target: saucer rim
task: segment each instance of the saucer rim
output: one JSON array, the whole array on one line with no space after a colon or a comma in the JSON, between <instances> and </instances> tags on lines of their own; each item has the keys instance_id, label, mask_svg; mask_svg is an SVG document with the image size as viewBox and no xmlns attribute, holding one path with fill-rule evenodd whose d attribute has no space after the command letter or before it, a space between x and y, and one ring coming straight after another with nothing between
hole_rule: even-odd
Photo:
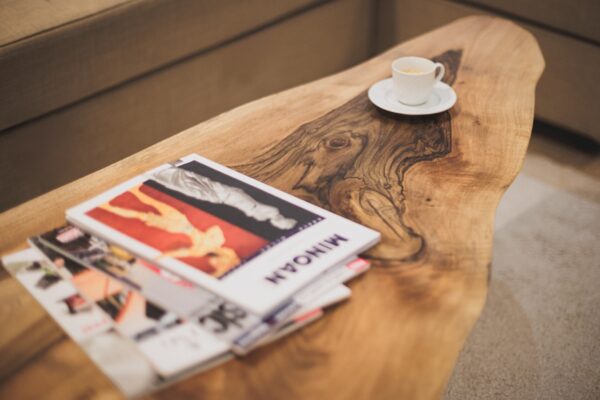
<instances>
[{"instance_id":1,"label":"saucer rim","mask_svg":"<svg viewBox=\"0 0 600 400\"><path fill-rule=\"evenodd\" d=\"M438 91L442 89L449 89L453 97L447 102L440 102L437 109L433 107L427 108L421 108L421 106L411 106L400 103L399 105L403 110L401 111L393 105L386 99L385 94L390 89L393 79L392 77L383 79L372 84L368 91L369 100L377 107L391 113L403 115L432 115L447 111L453 107L456 103L457 99L456 93L452 87L444 82L437 82L434 86L434 91ZM380 85L383 86L388 86L381 89L384 91L384 97L381 101L378 96L375 96L375 88ZM387 81L390 84L386 85Z\"/></svg>"}]
</instances>

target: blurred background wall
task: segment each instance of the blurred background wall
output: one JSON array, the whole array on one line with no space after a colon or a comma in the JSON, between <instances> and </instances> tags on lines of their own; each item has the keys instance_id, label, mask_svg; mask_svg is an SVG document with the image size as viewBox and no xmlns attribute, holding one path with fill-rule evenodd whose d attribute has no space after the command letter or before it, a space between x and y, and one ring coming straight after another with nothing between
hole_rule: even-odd
<instances>
[{"instance_id":1,"label":"blurred background wall","mask_svg":"<svg viewBox=\"0 0 600 400\"><path fill-rule=\"evenodd\" d=\"M230 0L98 0L79 2L68 0L22 0L0 2L0 211L103 167L215 115L251 100L346 69L393 45L470 14L490 14L512 19L534 33L541 45L548 65L538 88L536 115L540 120L582 136L600 141L600 129L594 117L594 100L600 97L600 85L595 75L600 69L600 32L594 16L600 15L600 2L593 0L486 0L464 1L428 0L289 0Z\"/></svg>"}]
</instances>

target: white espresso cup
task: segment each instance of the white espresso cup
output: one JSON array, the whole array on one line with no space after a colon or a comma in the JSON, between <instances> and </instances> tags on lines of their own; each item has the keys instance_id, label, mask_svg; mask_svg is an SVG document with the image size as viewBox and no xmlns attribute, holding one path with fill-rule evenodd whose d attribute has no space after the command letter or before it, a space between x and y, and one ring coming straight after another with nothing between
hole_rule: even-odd
<instances>
[{"instance_id":1,"label":"white espresso cup","mask_svg":"<svg viewBox=\"0 0 600 400\"><path fill-rule=\"evenodd\" d=\"M395 60L392 64L393 90L398 101L404 104L414 106L423 104L430 98L434 85L441 80L445 73L445 69L443 65L421 57L403 57Z\"/></svg>"}]
</instances>

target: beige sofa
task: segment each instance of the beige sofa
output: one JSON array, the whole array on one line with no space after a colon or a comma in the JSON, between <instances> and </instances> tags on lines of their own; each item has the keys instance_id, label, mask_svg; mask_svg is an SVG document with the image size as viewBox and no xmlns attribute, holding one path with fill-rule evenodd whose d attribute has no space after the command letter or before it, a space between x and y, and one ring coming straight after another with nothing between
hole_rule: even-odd
<instances>
[{"instance_id":1,"label":"beige sofa","mask_svg":"<svg viewBox=\"0 0 600 400\"><path fill-rule=\"evenodd\" d=\"M565 2L479 0L462 3L439 0L351 0L329 1L307 0L76 0L21 0L0 3L0 211L102 167L210 117L248 101L344 69L385 48L467 14L487 12L515 18L539 38L548 66L539 88L537 114L539 118L599 139L600 132L588 103L600 96L598 81L594 75L599 70L598 27L592 15L598 15L598 3L591 0L573 2L589 11L578 14Z\"/></svg>"},{"instance_id":2,"label":"beige sofa","mask_svg":"<svg viewBox=\"0 0 600 400\"><path fill-rule=\"evenodd\" d=\"M62 0L22 0L0 3L0 143L0 211L109 164L219 113L253 99L341 70L368 57L372 48L373 10L368 0L329 2L313 0L89 0L84 1Z\"/></svg>"}]
</instances>

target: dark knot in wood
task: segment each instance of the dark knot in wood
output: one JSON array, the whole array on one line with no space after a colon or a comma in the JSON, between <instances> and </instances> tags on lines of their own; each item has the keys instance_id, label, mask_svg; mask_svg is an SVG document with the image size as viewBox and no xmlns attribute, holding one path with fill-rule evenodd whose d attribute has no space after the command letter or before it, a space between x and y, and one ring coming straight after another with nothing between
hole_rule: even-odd
<instances>
[{"instance_id":1,"label":"dark knot in wood","mask_svg":"<svg viewBox=\"0 0 600 400\"><path fill-rule=\"evenodd\" d=\"M382 233L382 242L365 255L383 261L413 261L423 255L426 249L426 238L405 222L406 204L404 194L407 189L404 180L405 174L413 165L445 156L451 151L451 118L448 112L430 116L416 117L399 116L383 112L374 107L364 92L340 107L316 119L297 128L294 132L259 156L253 162L235 167L249 175L318 205L377 230ZM451 84L455 81L462 54L462 50L450 50L434 58L446 66L445 82Z\"/></svg>"}]
</instances>

